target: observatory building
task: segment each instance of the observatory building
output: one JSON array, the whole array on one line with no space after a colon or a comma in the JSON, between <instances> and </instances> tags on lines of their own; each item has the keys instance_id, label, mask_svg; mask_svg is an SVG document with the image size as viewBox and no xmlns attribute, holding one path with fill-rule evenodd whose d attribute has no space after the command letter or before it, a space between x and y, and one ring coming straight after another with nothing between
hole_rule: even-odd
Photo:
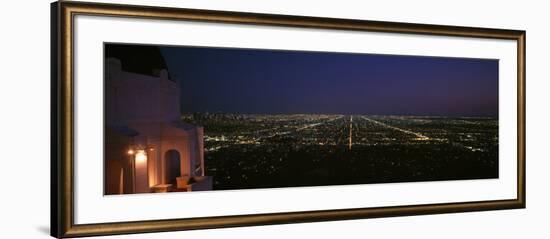
<instances>
[{"instance_id":1,"label":"observatory building","mask_svg":"<svg viewBox=\"0 0 550 239\"><path fill-rule=\"evenodd\" d=\"M171 78L160 50L156 47L105 44L104 107L104 141L105 177L104 184L105 194L121 194L159 192L212 190L212 178L205 175L203 141L203 128L180 121L180 86L178 81Z\"/></svg>"}]
</instances>

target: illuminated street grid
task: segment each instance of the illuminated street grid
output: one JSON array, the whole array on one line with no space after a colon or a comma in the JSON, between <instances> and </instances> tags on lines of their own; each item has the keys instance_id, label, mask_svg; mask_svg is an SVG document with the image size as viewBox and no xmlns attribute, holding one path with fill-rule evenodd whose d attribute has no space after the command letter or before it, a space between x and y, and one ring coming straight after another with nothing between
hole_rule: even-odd
<instances>
[{"instance_id":1,"label":"illuminated street grid","mask_svg":"<svg viewBox=\"0 0 550 239\"><path fill-rule=\"evenodd\" d=\"M349 115L264 115L212 114L203 113L183 116L183 120L203 126L205 131L205 160L207 175L214 176L214 190L233 189L356 184L494 178L498 178L498 120L489 118L460 118L438 117Z\"/></svg>"}]
</instances>

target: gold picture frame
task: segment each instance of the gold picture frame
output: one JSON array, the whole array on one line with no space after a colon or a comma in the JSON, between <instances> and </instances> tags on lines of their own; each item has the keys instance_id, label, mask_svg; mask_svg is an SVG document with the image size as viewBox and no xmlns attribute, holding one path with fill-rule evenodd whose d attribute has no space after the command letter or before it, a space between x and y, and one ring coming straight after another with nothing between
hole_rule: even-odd
<instances>
[{"instance_id":1,"label":"gold picture frame","mask_svg":"<svg viewBox=\"0 0 550 239\"><path fill-rule=\"evenodd\" d=\"M118 234L183 230L290 223L417 215L507 209L525 208L526 203L525 176L525 76L526 72L525 59L526 31L450 26L371 21L263 14L141 6L121 5L61 1L51 5L52 20L52 127L51 186L51 235L58 238ZM517 42L517 193L516 199L471 202L413 205L367 208L353 208L334 210L277 213L197 218L179 218L160 220L90 224L74 224L74 202L73 193L75 189L73 178L74 120L73 62L74 30L74 18L78 15L87 15L147 19L189 21L196 21L293 27L302 28L311 28L417 34L423 35L448 36L512 40Z\"/></svg>"}]
</instances>

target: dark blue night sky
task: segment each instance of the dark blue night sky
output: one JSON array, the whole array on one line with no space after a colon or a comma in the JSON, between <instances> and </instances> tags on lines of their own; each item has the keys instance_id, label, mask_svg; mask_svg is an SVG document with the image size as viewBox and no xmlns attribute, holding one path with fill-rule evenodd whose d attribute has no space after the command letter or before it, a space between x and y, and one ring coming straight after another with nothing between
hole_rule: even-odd
<instances>
[{"instance_id":1,"label":"dark blue night sky","mask_svg":"<svg viewBox=\"0 0 550 239\"><path fill-rule=\"evenodd\" d=\"M498 60L385 55L246 49L187 47L160 47L172 76L181 81L182 92L181 105L183 112L205 112L287 114L299 113L322 114L412 115L433 116L485 116L498 117Z\"/></svg>"}]
</instances>

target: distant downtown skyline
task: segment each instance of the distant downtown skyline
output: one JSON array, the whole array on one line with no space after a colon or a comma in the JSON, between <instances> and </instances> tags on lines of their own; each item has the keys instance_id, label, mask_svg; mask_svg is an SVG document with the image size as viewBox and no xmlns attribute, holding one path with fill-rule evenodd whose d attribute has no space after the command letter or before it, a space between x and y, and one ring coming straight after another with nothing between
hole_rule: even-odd
<instances>
[{"instance_id":1,"label":"distant downtown skyline","mask_svg":"<svg viewBox=\"0 0 550 239\"><path fill-rule=\"evenodd\" d=\"M215 112L249 114L331 114L469 116L498 117L498 59L476 59L437 57L318 52L249 49L163 46L160 48L172 77L181 81L181 112Z\"/></svg>"}]
</instances>

